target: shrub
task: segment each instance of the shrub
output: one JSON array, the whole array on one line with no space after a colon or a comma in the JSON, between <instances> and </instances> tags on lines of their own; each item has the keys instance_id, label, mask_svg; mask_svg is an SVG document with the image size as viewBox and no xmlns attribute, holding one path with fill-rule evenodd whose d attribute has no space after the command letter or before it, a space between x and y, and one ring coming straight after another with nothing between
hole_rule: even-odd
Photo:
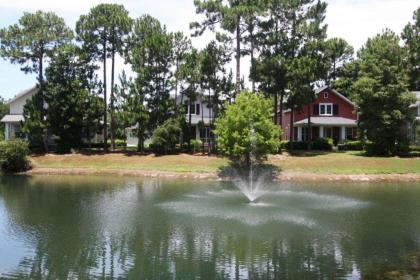
<instances>
[{"instance_id":1,"label":"shrub","mask_svg":"<svg viewBox=\"0 0 420 280\"><path fill-rule=\"evenodd\" d=\"M280 143L280 150L288 150L289 148L289 141L287 140L282 140Z\"/></svg>"},{"instance_id":2,"label":"shrub","mask_svg":"<svg viewBox=\"0 0 420 280\"><path fill-rule=\"evenodd\" d=\"M169 119L160 126L153 131L151 147L153 151L157 154L165 154L174 152L176 149L176 145L179 144L179 141L182 130L179 123L177 119Z\"/></svg>"},{"instance_id":3,"label":"shrub","mask_svg":"<svg viewBox=\"0 0 420 280\"><path fill-rule=\"evenodd\" d=\"M329 138L318 138L312 142L312 149L315 150L321 150L328 151L332 150L333 146L333 139Z\"/></svg>"},{"instance_id":4,"label":"shrub","mask_svg":"<svg viewBox=\"0 0 420 280\"><path fill-rule=\"evenodd\" d=\"M362 151L364 149L363 144L361 141L347 141L346 143L345 141L345 146L346 150L353 151Z\"/></svg>"},{"instance_id":5,"label":"shrub","mask_svg":"<svg viewBox=\"0 0 420 280\"><path fill-rule=\"evenodd\" d=\"M13 173L25 171L29 168L29 161L27 160L27 156L29 152L28 144L25 141L17 139L19 140L8 141L4 141L0 142L0 166L2 171L6 173Z\"/></svg>"},{"instance_id":6,"label":"shrub","mask_svg":"<svg viewBox=\"0 0 420 280\"><path fill-rule=\"evenodd\" d=\"M191 145L194 153L200 151L202 148L202 142L201 140L193 139L191 141Z\"/></svg>"},{"instance_id":7,"label":"shrub","mask_svg":"<svg viewBox=\"0 0 420 280\"><path fill-rule=\"evenodd\" d=\"M420 152L420 145L414 145L410 146L410 151L413 152Z\"/></svg>"}]
</instances>

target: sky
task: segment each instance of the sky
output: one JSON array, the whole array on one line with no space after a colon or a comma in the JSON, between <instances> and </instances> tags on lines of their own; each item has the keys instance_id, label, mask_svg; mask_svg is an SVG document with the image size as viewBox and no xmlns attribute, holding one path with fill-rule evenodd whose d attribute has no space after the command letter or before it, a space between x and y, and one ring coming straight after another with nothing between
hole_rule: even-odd
<instances>
[{"instance_id":1,"label":"sky","mask_svg":"<svg viewBox=\"0 0 420 280\"><path fill-rule=\"evenodd\" d=\"M182 31L186 34L190 34L189 23L199 18L195 13L195 8L192 0L122 0L118 1L104 0L0 0L0 28L6 27L17 22L24 12L33 12L39 10L52 11L63 17L69 27L73 28L80 15L88 13L90 8L100 3L114 3L123 4L130 13L131 18L136 18L144 14L150 14L166 25L169 31ZM346 40L357 50L365 43L367 39L379 33L385 28L389 28L400 34L406 24L411 21L415 10L420 6L420 0L325 0L328 4L326 19L328 26L328 37L340 37ZM0 58L0 96L6 99L11 98L23 90L32 87L36 82L35 74L24 74L20 69L19 65L13 65L8 61ZM198 48L202 48L214 36L208 32L201 38L193 38L193 45ZM117 71L130 68L120 60L116 68ZM246 69L248 59L245 56L243 65ZM245 70L244 76L248 76Z\"/></svg>"}]
</instances>

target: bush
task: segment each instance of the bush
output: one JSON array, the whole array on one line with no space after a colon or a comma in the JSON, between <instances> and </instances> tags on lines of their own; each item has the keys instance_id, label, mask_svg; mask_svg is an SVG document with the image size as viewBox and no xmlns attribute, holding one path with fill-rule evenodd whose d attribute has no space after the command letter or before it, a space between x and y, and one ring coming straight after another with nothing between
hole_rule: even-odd
<instances>
[{"instance_id":1,"label":"bush","mask_svg":"<svg viewBox=\"0 0 420 280\"><path fill-rule=\"evenodd\" d=\"M0 166L2 171L6 173L13 173L25 171L30 167L28 159L27 161L27 156L29 152L28 144L22 140L14 140L12 141L4 141L0 142Z\"/></svg>"},{"instance_id":2,"label":"bush","mask_svg":"<svg viewBox=\"0 0 420 280\"><path fill-rule=\"evenodd\" d=\"M289 148L289 143L291 143L287 140L282 140L280 143L280 149L281 151L286 150L290 149Z\"/></svg>"},{"instance_id":3,"label":"bush","mask_svg":"<svg viewBox=\"0 0 420 280\"><path fill-rule=\"evenodd\" d=\"M162 154L173 153L176 149L176 145L179 144L179 141L182 130L179 123L177 119L169 119L160 126L153 131L151 147L153 151L157 154Z\"/></svg>"},{"instance_id":4,"label":"bush","mask_svg":"<svg viewBox=\"0 0 420 280\"><path fill-rule=\"evenodd\" d=\"M420 145L414 145L410 146L410 151L413 152L420 152Z\"/></svg>"},{"instance_id":5,"label":"bush","mask_svg":"<svg viewBox=\"0 0 420 280\"><path fill-rule=\"evenodd\" d=\"M201 140L193 139L191 141L191 146L193 150L194 153L200 151L202 148L202 142Z\"/></svg>"},{"instance_id":6,"label":"bush","mask_svg":"<svg viewBox=\"0 0 420 280\"><path fill-rule=\"evenodd\" d=\"M315 150L331 151L333 147L333 139L329 138L318 138L312 142L312 149Z\"/></svg>"},{"instance_id":7,"label":"bush","mask_svg":"<svg viewBox=\"0 0 420 280\"><path fill-rule=\"evenodd\" d=\"M351 151L362 151L364 149L363 144L361 141L349 141L345 142L345 149Z\"/></svg>"}]
</instances>

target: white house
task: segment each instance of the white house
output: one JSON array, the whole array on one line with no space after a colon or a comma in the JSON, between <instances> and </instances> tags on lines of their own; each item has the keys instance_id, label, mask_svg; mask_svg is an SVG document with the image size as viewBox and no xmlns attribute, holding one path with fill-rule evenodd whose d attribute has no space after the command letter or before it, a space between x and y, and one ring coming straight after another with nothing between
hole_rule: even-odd
<instances>
[{"instance_id":1,"label":"white house","mask_svg":"<svg viewBox=\"0 0 420 280\"><path fill-rule=\"evenodd\" d=\"M202 141L203 143L208 144L212 141L213 137L212 137L210 129L210 125L214 117L214 113L212 109L208 105L205 99L200 95L195 102L193 102L189 107L189 102L188 98L184 98L183 103L184 103L186 123L189 123L189 115L191 112L191 120L192 128L195 133L195 138ZM180 100L176 102L179 104L181 102Z\"/></svg>"},{"instance_id":2,"label":"white house","mask_svg":"<svg viewBox=\"0 0 420 280\"><path fill-rule=\"evenodd\" d=\"M20 93L14 97L14 98L7 102L9 106L9 114L4 116L0 121L5 124L5 140L9 140L11 139L24 137L21 133L21 123L24 119L23 114L23 108L27 101L31 99L34 94L38 92L38 88L35 86Z\"/></svg>"},{"instance_id":3,"label":"white house","mask_svg":"<svg viewBox=\"0 0 420 280\"><path fill-rule=\"evenodd\" d=\"M38 92L38 88L35 86L31 88L21 92L12 99L6 103L9 107L9 114L4 116L0 121L5 124L5 140L9 140L17 138L25 138L25 135L21 131L21 125L24 120L23 111L25 104ZM102 133L92 136L91 142L98 143L103 141L103 137ZM52 143L54 142L52 137L51 142Z\"/></svg>"},{"instance_id":4,"label":"white house","mask_svg":"<svg viewBox=\"0 0 420 280\"><path fill-rule=\"evenodd\" d=\"M185 97L181 100L179 96L177 99L177 105L183 103L185 107L185 119L186 123L189 123L189 115L191 111L191 119L192 129L196 139L201 141L205 144L210 144L213 138L212 133L211 135L210 125L215 115L212 109L208 105L205 98L200 94L195 101L189 107L189 99ZM134 132L137 128L137 125L126 129L127 131L127 146L137 146L138 140ZM145 141L146 145L150 143L150 138ZM170 96L173 98L175 96Z\"/></svg>"}]
</instances>

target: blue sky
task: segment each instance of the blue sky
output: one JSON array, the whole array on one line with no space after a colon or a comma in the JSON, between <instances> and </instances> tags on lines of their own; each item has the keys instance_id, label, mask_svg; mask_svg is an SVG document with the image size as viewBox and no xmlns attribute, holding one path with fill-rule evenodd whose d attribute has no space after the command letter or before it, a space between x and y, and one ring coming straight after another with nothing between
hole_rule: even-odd
<instances>
[{"instance_id":1,"label":"blue sky","mask_svg":"<svg viewBox=\"0 0 420 280\"><path fill-rule=\"evenodd\" d=\"M73 28L80 14L87 13L91 7L99 3L108 2L123 4L134 18L146 13L158 18L171 31L179 30L189 34L189 23L197 18L192 0L131 0L109 1L85 0L0 0L0 28L6 27L18 21L23 12L32 12L38 10L53 11L65 19L66 23ZM419 0L325 0L328 4L326 21L328 25L328 37L342 37L358 50L368 38L380 32L386 27L400 33L405 25L412 20L413 11L420 6ZM29 88L35 84L35 75L31 74L25 75L20 69L19 65L14 65L0 58L0 96L9 99L24 89ZM202 38L193 40L193 44L197 47L201 47L212 38L212 34L207 34ZM118 61L117 71L126 68L122 61ZM247 65L248 58L244 58L244 69Z\"/></svg>"}]
</instances>

